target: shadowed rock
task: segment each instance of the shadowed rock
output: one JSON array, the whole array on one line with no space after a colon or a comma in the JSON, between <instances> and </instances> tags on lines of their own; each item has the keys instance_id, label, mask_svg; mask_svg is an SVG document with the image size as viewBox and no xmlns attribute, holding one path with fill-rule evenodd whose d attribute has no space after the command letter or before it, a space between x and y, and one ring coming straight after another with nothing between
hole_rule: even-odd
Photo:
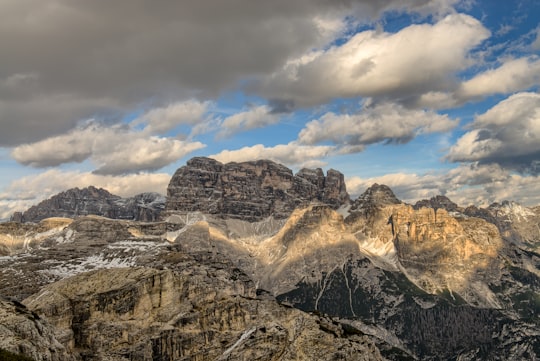
<instances>
[{"instance_id":1,"label":"shadowed rock","mask_svg":"<svg viewBox=\"0 0 540 361\"><path fill-rule=\"evenodd\" d=\"M312 202L322 202L336 209L349 201L343 174L330 169L325 177L321 169L303 169L295 175L286 167L268 160L262 160L251 162L223 164L213 159L199 157L192 159L176 171L168 186L166 211L169 213L198 211L203 213L217 215L227 218L235 218L251 221L259 221L270 216L279 219L288 217L295 208L304 206Z\"/></svg>"}]
</instances>

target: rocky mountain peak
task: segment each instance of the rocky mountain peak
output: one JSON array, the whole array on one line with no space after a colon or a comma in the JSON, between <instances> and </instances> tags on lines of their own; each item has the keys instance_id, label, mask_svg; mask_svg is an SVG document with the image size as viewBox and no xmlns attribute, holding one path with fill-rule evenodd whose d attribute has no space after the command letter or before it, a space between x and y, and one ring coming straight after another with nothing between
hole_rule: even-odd
<instances>
[{"instance_id":1,"label":"rocky mountain peak","mask_svg":"<svg viewBox=\"0 0 540 361\"><path fill-rule=\"evenodd\" d=\"M379 208L385 206L390 205L401 204L402 202L397 198L393 192L388 186L381 184L376 183L372 185L354 201L351 210L352 212L371 213L371 210Z\"/></svg>"},{"instance_id":2,"label":"rocky mountain peak","mask_svg":"<svg viewBox=\"0 0 540 361\"><path fill-rule=\"evenodd\" d=\"M209 158L198 157L192 159L176 171L168 186L166 212L171 213L182 213L198 211L203 213L219 215L225 218L236 218L251 221L259 221L271 216L277 219L287 218L295 208L305 206L311 202L319 202L327 204L334 208L338 208L349 201L343 174L334 170L328 170L326 177L321 169L302 169L294 176L291 169L269 160L262 160L238 163L230 163L224 164Z\"/></svg>"},{"instance_id":3,"label":"rocky mountain peak","mask_svg":"<svg viewBox=\"0 0 540 361\"><path fill-rule=\"evenodd\" d=\"M443 195L437 195L428 200L424 199L419 201L412 207L417 210L423 207L437 209L444 209L449 212L453 212L460 211L460 207L456 203L452 202L449 198Z\"/></svg>"},{"instance_id":4,"label":"rocky mountain peak","mask_svg":"<svg viewBox=\"0 0 540 361\"><path fill-rule=\"evenodd\" d=\"M97 188L93 186L83 188L72 188L55 195L50 198L43 201L23 212L17 212L12 216L11 221L23 223L24 222L32 222L37 223L45 218L58 217L75 218L80 216L91 215L104 216L110 218L129 219L133 220L152 221L157 220L160 213L164 208L165 198L161 195L157 193L143 193L130 198L125 198L112 194L108 191L102 188Z\"/></svg>"}]
</instances>

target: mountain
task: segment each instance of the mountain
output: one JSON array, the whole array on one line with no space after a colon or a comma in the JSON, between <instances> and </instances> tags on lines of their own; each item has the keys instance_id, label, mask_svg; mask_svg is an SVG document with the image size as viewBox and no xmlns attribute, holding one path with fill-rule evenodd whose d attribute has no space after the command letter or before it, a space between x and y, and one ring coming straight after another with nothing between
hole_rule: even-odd
<instances>
[{"instance_id":1,"label":"mountain","mask_svg":"<svg viewBox=\"0 0 540 361\"><path fill-rule=\"evenodd\" d=\"M56 339L74 359L97 360L279 359L498 360L532 360L540 358L540 299L539 208L527 208L511 202L496 203L486 209L460 207L442 195L410 205L400 201L388 186L375 184L353 201L346 192L341 172L303 169L297 174L271 161L224 164L205 158L194 158L176 172L169 185L166 206L159 221L146 222L91 216L46 219L38 223L0 223L0 293L24 305L48 323Z\"/></svg>"},{"instance_id":2,"label":"mountain","mask_svg":"<svg viewBox=\"0 0 540 361\"><path fill-rule=\"evenodd\" d=\"M137 220L144 221L156 221L164 207L165 202L165 198L157 193L143 193L130 198L124 198L111 194L107 190L91 186L83 189L76 188L70 189L45 200L23 212L17 212L12 216L11 221L20 222L32 222L36 223L46 218L55 217L73 218L86 215L95 215L104 216L109 218Z\"/></svg>"},{"instance_id":3,"label":"mountain","mask_svg":"<svg viewBox=\"0 0 540 361\"><path fill-rule=\"evenodd\" d=\"M295 175L285 166L266 160L251 162L223 164L210 158L197 157L188 161L186 165L175 172L168 186L166 211L170 213L183 213L195 211L250 221L259 221L270 216L279 219L287 218L293 210L313 202L322 202L336 209L349 201L343 174L330 169L325 177L321 169L302 169Z\"/></svg>"}]
</instances>

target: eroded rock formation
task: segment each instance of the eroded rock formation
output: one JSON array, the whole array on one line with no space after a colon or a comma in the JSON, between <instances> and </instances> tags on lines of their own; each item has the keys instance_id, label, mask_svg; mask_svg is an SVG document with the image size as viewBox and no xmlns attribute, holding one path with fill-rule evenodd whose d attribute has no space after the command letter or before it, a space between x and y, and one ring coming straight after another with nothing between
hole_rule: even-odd
<instances>
[{"instance_id":1,"label":"eroded rock formation","mask_svg":"<svg viewBox=\"0 0 540 361\"><path fill-rule=\"evenodd\" d=\"M164 207L165 203L165 198L157 193L143 193L130 198L124 198L111 194L107 190L91 186L83 189L76 188L70 189L45 200L23 212L17 212L12 216L11 221L16 222L32 222L36 223L44 219L54 217L74 218L87 215L97 215L117 219L124 219L146 221L156 221Z\"/></svg>"},{"instance_id":2,"label":"eroded rock formation","mask_svg":"<svg viewBox=\"0 0 540 361\"><path fill-rule=\"evenodd\" d=\"M203 213L219 215L228 218L236 218L249 221L259 221L270 216L279 219L288 217L295 208L304 206L314 201L324 203L336 208L348 202L349 198L346 189L343 174L330 169L325 177L321 169L312 170L304 169L293 175L292 171L284 166L267 160L251 162L223 164L215 160L207 158L192 158L186 165L177 170L170 182L167 192L167 202L166 209L168 213L198 211Z\"/></svg>"},{"instance_id":3,"label":"eroded rock formation","mask_svg":"<svg viewBox=\"0 0 540 361\"><path fill-rule=\"evenodd\" d=\"M277 304L274 300L257 298L256 289L249 279L227 271L190 263L187 256L173 253L168 256L178 258L174 269L124 268L86 273L52 284L25 301L29 308L49 319L57 330L57 337L74 354L88 360L277 360L382 360L377 348L367 337L359 335L347 335L339 324L289 308Z\"/></svg>"}]
</instances>

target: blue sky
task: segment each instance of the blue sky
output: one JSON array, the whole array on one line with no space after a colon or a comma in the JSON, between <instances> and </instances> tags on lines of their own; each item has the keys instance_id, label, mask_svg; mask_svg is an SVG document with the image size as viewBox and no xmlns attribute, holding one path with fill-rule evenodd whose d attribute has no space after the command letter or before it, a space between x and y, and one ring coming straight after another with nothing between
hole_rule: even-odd
<instances>
[{"instance_id":1,"label":"blue sky","mask_svg":"<svg viewBox=\"0 0 540 361\"><path fill-rule=\"evenodd\" d=\"M356 197L374 182L388 184L402 200L411 202L443 193L461 205L486 205L495 201L514 200L526 205L540 205L540 0L509 1L503 0L367 0L349 1L277 0L270 2L239 0L154 1L8 0L0 3L0 202L0 220L64 189L96 185L124 197L147 191L165 192L170 176L192 156L209 156L224 162L268 158L298 170L303 167L335 168L345 173L349 192Z\"/></svg>"}]
</instances>

